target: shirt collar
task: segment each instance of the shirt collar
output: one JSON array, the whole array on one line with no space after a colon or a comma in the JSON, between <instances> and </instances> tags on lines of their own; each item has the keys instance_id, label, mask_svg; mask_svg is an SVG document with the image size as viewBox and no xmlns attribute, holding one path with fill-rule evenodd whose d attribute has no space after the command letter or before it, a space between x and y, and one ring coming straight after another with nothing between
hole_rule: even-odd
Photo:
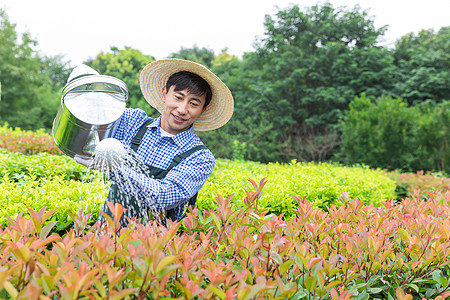
<instances>
[{"instance_id":1,"label":"shirt collar","mask_svg":"<svg viewBox=\"0 0 450 300\"><path fill-rule=\"evenodd\" d=\"M173 140L180 148L184 146L195 137L194 128L194 126L192 126L187 130L185 131L168 138ZM153 122L149 125L148 124L148 128L155 128L160 129L160 124L161 116L157 117L159 118L155 118ZM160 132L158 129L158 134L160 134Z\"/></svg>"}]
</instances>

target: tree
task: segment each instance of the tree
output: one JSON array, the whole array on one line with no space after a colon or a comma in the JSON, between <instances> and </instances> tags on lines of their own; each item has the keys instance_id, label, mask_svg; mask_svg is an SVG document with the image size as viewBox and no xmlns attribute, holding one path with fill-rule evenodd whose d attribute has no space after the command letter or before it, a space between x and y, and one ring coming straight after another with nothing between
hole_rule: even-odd
<instances>
[{"instance_id":1,"label":"tree","mask_svg":"<svg viewBox=\"0 0 450 300\"><path fill-rule=\"evenodd\" d=\"M171 53L169 57L172 58L176 58L188 60L196 62L201 64L209 68L211 68L213 60L215 59L215 54L213 50L203 47L204 48L199 48L198 46L194 44L195 45L191 48L187 48L181 47L181 48L178 52L172 53Z\"/></svg>"},{"instance_id":2,"label":"tree","mask_svg":"<svg viewBox=\"0 0 450 300\"><path fill-rule=\"evenodd\" d=\"M239 60L237 56L227 53L227 49L223 49L221 53L216 56L212 62L211 71L217 75L230 89L233 95L235 107L233 115L229 122L221 128L208 132L200 132L198 133L202 140L210 149L216 157L232 159L237 157L265 162L277 160L279 157L279 144L275 141L276 133L273 129L272 121L268 118L261 119L261 114L252 114L248 112L252 105L258 105L248 100L254 99L254 93L251 88L253 78L249 73L253 71L247 68L245 61Z\"/></svg>"},{"instance_id":3,"label":"tree","mask_svg":"<svg viewBox=\"0 0 450 300\"><path fill-rule=\"evenodd\" d=\"M25 129L51 128L53 118L56 113L59 97L59 91L53 90L53 84L49 77L47 72L43 71L44 61L33 49L37 44L27 32L19 37L15 29L16 25L10 22L5 12L0 9L0 57L0 79L2 87L2 97L0 103L0 122L7 122L12 126L16 126Z\"/></svg>"},{"instance_id":4,"label":"tree","mask_svg":"<svg viewBox=\"0 0 450 300\"><path fill-rule=\"evenodd\" d=\"M270 121L273 129L277 134L272 142L278 145L278 160L289 160L295 158L299 160L329 160L339 143L337 124L352 99L363 92L377 96L389 93L392 88L393 69L392 65L393 57L389 51L376 45L377 41L384 33L385 27L377 29L367 12L361 12L358 6L351 10L344 8L334 9L330 3L309 7L302 12L296 4L265 18L265 35L256 42L256 52L245 55L240 78L233 87L236 97L243 95L245 100L237 102L236 109L245 110L246 117L252 117L254 122L248 130L255 130L264 126L262 122Z\"/></svg>"},{"instance_id":5,"label":"tree","mask_svg":"<svg viewBox=\"0 0 450 300\"><path fill-rule=\"evenodd\" d=\"M350 107L341 125L342 131L342 145L341 149L344 162L348 164L363 163L373 167L393 170L397 169L408 171L429 170L450 172L448 162L450 158L449 146L450 130L450 101L444 101L437 103L426 101L412 107L402 98L381 97L374 100L369 99L364 95L357 97L350 103Z\"/></svg>"},{"instance_id":6,"label":"tree","mask_svg":"<svg viewBox=\"0 0 450 300\"><path fill-rule=\"evenodd\" d=\"M41 65L40 69L43 74L50 79L50 83L52 88L56 91L61 90L66 84L69 76L72 70L70 65L70 61L65 60L64 56L60 55L54 56L44 56L41 61Z\"/></svg>"},{"instance_id":7,"label":"tree","mask_svg":"<svg viewBox=\"0 0 450 300\"><path fill-rule=\"evenodd\" d=\"M139 75L141 70L149 63L155 60L152 56L142 54L140 51L126 46L124 50L120 50L116 47L111 47L111 52L106 53L102 52L97 55L95 59L87 61L86 64L90 66L103 75L107 75L115 77L125 82L128 88L129 98L128 105L132 107L138 107L146 111L150 114L156 114L155 110L149 106L142 95L139 82Z\"/></svg>"},{"instance_id":8,"label":"tree","mask_svg":"<svg viewBox=\"0 0 450 300\"><path fill-rule=\"evenodd\" d=\"M396 44L394 55L395 59L395 63L398 69L398 75L395 86L395 93L399 96L406 98L410 104L421 102L428 99L439 102L444 99L450 100L450 27L443 27L436 33L432 30L422 30L416 35L412 33L403 36Z\"/></svg>"}]
</instances>

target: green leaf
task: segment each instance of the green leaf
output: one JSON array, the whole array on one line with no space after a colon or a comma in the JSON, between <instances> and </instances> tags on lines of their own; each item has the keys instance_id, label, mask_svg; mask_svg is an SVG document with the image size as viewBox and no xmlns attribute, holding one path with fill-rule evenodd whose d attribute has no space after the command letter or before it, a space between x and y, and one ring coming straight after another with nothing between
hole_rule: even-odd
<instances>
[{"instance_id":1,"label":"green leaf","mask_svg":"<svg viewBox=\"0 0 450 300\"><path fill-rule=\"evenodd\" d=\"M58 222L54 221L56 222L51 222L45 225L41 230L39 234L39 238L44 239L55 225Z\"/></svg>"},{"instance_id":2,"label":"green leaf","mask_svg":"<svg viewBox=\"0 0 450 300\"><path fill-rule=\"evenodd\" d=\"M209 285L208 288L209 289L216 294L219 298L223 300L224 298L225 300L225 292L224 292L220 289L216 287Z\"/></svg>"},{"instance_id":3,"label":"green leaf","mask_svg":"<svg viewBox=\"0 0 450 300\"><path fill-rule=\"evenodd\" d=\"M220 231L222 227L222 225L217 215L213 212L211 212L211 217L212 217L217 230Z\"/></svg>"},{"instance_id":4,"label":"green leaf","mask_svg":"<svg viewBox=\"0 0 450 300\"><path fill-rule=\"evenodd\" d=\"M377 294L383 291L383 289L381 288L368 288L366 289L367 293L372 294Z\"/></svg>"},{"instance_id":5,"label":"green leaf","mask_svg":"<svg viewBox=\"0 0 450 300\"><path fill-rule=\"evenodd\" d=\"M415 284L406 284L408 285L404 285L407 287L412 290L413 290L417 293L419 293L419 287Z\"/></svg>"},{"instance_id":6,"label":"green leaf","mask_svg":"<svg viewBox=\"0 0 450 300\"><path fill-rule=\"evenodd\" d=\"M335 280L326 285L326 288L327 290L338 285L342 284L342 281L340 280Z\"/></svg>"},{"instance_id":7,"label":"green leaf","mask_svg":"<svg viewBox=\"0 0 450 300\"><path fill-rule=\"evenodd\" d=\"M158 264L156 270L156 274L158 274L167 266L172 263L176 260L176 256L172 255L171 255L163 258Z\"/></svg>"},{"instance_id":8,"label":"green leaf","mask_svg":"<svg viewBox=\"0 0 450 300\"><path fill-rule=\"evenodd\" d=\"M127 298L125 297L132 294L136 292L137 289L135 288L129 288L121 290L119 292L115 293L107 299L114 300L119 300Z\"/></svg>"},{"instance_id":9,"label":"green leaf","mask_svg":"<svg viewBox=\"0 0 450 300\"><path fill-rule=\"evenodd\" d=\"M14 287L9 281L5 281L3 285L3 287L8 293L11 297L11 298L16 299L18 295L18 292Z\"/></svg>"},{"instance_id":10,"label":"green leaf","mask_svg":"<svg viewBox=\"0 0 450 300\"><path fill-rule=\"evenodd\" d=\"M308 276L305 280L304 284L306 289L311 292L315 289L317 282L317 278L313 276Z\"/></svg>"},{"instance_id":11,"label":"green leaf","mask_svg":"<svg viewBox=\"0 0 450 300\"><path fill-rule=\"evenodd\" d=\"M94 276L91 276L91 280L92 280L95 286L99 292L100 296L104 298L105 298L106 294L106 290L104 285L103 284L99 279Z\"/></svg>"},{"instance_id":12,"label":"green leaf","mask_svg":"<svg viewBox=\"0 0 450 300\"><path fill-rule=\"evenodd\" d=\"M397 300L396 297L396 289L395 289L392 287L391 286L388 290L388 300Z\"/></svg>"},{"instance_id":13,"label":"green leaf","mask_svg":"<svg viewBox=\"0 0 450 300\"><path fill-rule=\"evenodd\" d=\"M442 287L447 287L448 285L448 278L441 276L439 279Z\"/></svg>"},{"instance_id":14,"label":"green leaf","mask_svg":"<svg viewBox=\"0 0 450 300\"><path fill-rule=\"evenodd\" d=\"M437 290L432 288L431 289L427 289L425 293L425 297L428 299L432 298L435 294L436 294Z\"/></svg>"},{"instance_id":15,"label":"green leaf","mask_svg":"<svg viewBox=\"0 0 450 300\"><path fill-rule=\"evenodd\" d=\"M433 279L435 283L439 283L441 282L440 279L441 271L439 270L435 270L437 271L432 272L432 279Z\"/></svg>"},{"instance_id":16,"label":"green leaf","mask_svg":"<svg viewBox=\"0 0 450 300\"><path fill-rule=\"evenodd\" d=\"M141 240L132 240L128 242L132 245L134 245L132 246L136 249L139 248L143 244Z\"/></svg>"},{"instance_id":17,"label":"green leaf","mask_svg":"<svg viewBox=\"0 0 450 300\"><path fill-rule=\"evenodd\" d=\"M365 292L363 292L359 294L357 298L357 300L366 300L370 299L369 294Z\"/></svg>"},{"instance_id":18,"label":"green leaf","mask_svg":"<svg viewBox=\"0 0 450 300\"><path fill-rule=\"evenodd\" d=\"M287 270L289 270L294 263L295 262L291 259L290 259L286 261L279 267L280 275L284 275L285 274Z\"/></svg>"},{"instance_id":19,"label":"green leaf","mask_svg":"<svg viewBox=\"0 0 450 300\"><path fill-rule=\"evenodd\" d=\"M141 259L137 257L132 257L133 265L136 269L137 270L140 277L144 277L149 267L145 261L146 260Z\"/></svg>"}]
</instances>

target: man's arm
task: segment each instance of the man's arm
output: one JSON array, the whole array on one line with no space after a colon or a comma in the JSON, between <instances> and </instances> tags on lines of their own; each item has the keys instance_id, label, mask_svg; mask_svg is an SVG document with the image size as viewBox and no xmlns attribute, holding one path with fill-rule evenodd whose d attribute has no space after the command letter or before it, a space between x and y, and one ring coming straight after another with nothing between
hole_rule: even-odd
<instances>
[{"instance_id":1,"label":"man's arm","mask_svg":"<svg viewBox=\"0 0 450 300\"><path fill-rule=\"evenodd\" d=\"M168 174L162 180L153 179L142 173L131 168L125 164L116 169L111 175L111 180L127 193L135 197L147 205L149 209L160 210L167 210L180 205L186 202L194 195L195 195L204 184L214 169L215 161L213 156L209 150L200 150L184 160L178 165L168 172Z\"/></svg>"}]
</instances>

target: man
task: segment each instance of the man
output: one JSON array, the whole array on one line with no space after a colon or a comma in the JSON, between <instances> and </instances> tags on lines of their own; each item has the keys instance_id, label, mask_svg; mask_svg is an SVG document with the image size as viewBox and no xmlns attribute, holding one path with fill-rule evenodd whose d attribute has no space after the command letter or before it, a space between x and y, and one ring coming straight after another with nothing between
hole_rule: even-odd
<instances>
[{"instance_id":1,"label":"man","mask_svg":"<svg viewBox=\"0 0 450 300\"><path fill-rule=\"evenodd\" d=\"M194 198L212 172L215 164L214 156L202 143L193 130L203 131L216 129L226 124L233 114L234 102L231 93L224 83L204 66L193 62L177 59L165 59L150 63L140 73L140 84L143 94L148 103L162 114L157 119L150 119L143 110L126 108L119 122L114 138L120 140L125 147L130 147L136 151L136 155L144 165L138 168L125 163L109 174L113 185L106 201L121 203L127 210L121 220L121 225L126 227L128 218L146 219L148 210L155 212L163 212L172 220L180 220L190 199ZM111 215L105 203L103 210Z\"/></svg>"}]
</instances>

